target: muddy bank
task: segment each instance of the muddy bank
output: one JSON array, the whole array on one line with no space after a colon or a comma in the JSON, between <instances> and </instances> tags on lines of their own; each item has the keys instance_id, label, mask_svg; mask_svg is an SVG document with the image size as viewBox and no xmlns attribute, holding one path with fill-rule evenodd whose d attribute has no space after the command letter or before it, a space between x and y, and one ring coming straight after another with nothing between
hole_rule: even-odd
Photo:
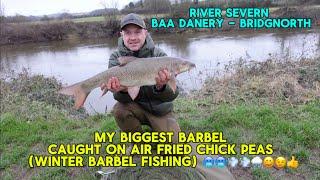
<instances>
[{"instance_id":1,"label":"muddy bank","mask_svg":"<svg viewBox=\"0 0 320 180\"><path fill-rule=\"evenodd\" d=\"M19 23L13 24L13 23L2 25L3 27L0 34L0 45L11 44L16 44L32 42L40 42L57 41L76 38L77 39L100 38L106 38L111 37L118 34L118 31L120 26L120 22L113 20L114 21L94 22L89 22L77 23L70 21L47 22L41 23Z\"/></svg>"}]
</instances>

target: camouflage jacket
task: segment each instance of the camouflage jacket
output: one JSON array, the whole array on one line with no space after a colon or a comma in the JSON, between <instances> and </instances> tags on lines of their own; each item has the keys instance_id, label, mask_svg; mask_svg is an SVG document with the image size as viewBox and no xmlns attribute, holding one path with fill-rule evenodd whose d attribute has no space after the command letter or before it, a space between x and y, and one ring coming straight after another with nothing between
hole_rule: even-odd
<instances>
[{"instance_id":1,"label":"camouflage jacket","mask_svg":"<svg viewBox=\"0 0 320 180\"><path fill-rule=\"evenodd\" d=\"M175 94L167 84L163 89L159 91L153 86L142 86L137 97L134 101L138 104L144 109L153 114L159 116L165 115L173 110L173 105L172 101L178 96L179 92L179 87L177 87ZM125 56L134 56L140 58L151 57L155 57L168 56L162 50L154 46L153 40L151 39L150 35L148 35L145 43L141 49L137 52L130 51L124 44L122 37L119 38L118 43L118 50L111 54L109 61L109 68L115 66L119 65L118 57ZM122 103L134 102L133 101L127 92L117 92L113 94L115 99Z\"/></svg>"}]
</instances>

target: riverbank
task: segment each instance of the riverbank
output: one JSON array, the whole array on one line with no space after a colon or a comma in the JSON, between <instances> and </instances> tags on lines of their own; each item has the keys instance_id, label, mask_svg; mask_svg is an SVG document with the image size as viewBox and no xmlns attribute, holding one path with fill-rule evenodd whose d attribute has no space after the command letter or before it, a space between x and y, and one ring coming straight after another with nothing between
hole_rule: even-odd
<instances>
[{"instance_id":1,"label":"riverbank","mask_svg":"<svg viewBox=\"0 0 320 180\"><path fill-rule=\"evenodd\" d=\"M209 78L202 89L185 97L180 97L174 102L175 106L174 110L182 130L187 132L202 131L223 131L229 143L273 143L274 157L281 155L289 159L294 154L299 161L299 166L297 170L255 169L230 169L236 178L255 179L283 178L298 179L316 179L320 177L317 173L320 167L319 134L320 120L320 58L315 58L296 62L271 60L264 62L246 62L240 61L230 65L223 70L225 75L218 78ZM27 163L29 154L48 154L47 148L50 143L92 143L93 132L119 131L113 116L103 114L88 116L83 110L73 111L71 107L73 103L70 98L56 94L57 90L61 88L61 83L54 78L30 75L26 71L18 75L9 75L5 80L1 78L0 134L1 138L0 143L1 160L0 165L0 179L95 179L94 173L99 168L68 168L64 167L54 168L29 168ZM159 173L168 175L168 178L173 177L170 170L155 168L138 168L134 177L149 177ZM123 178L133 174L128 171L122 171Z\"/></svg>"},{"instance_id":2,"label":"riverbank","mask_svg":"<svg viewBox=\"0 0 320 180\"><path fill-rule=\"evenodd\" d=\"M105 20L101 21L94 21L88 20L74 21L70 20L60 21L48 21L33 23L13 23L1 24L2 27L0 31L0 45L17 44L35 42L41 42L58 41L72 39L83 39L104 38L108 38L116 36L119 36L120 20L120 16L116 18L99 18ZM294 31L307 31L311 29L241 29L237 26L229 26L227 22L232 20L238 24L238 19L229 19L228 21L224 21L222 28L211 29L199 28L176 28L151 28L151 17L149 14L148 16L144 16L148 31L152 33L175 33L179 34L184 33L193 33L198 32L213 33L220 32L229 33L246 32L250 33L254 31L265 32ZM319 6L306 7L278 8L272 11L272 17L277 18L293 17L306 18L312 18L312 29L319 29L320 23ZM187 18L187 13L178 15L176 14L171 15L162 13L160 17L165 19L172 18Z\"/></svg>"}]
</instances>

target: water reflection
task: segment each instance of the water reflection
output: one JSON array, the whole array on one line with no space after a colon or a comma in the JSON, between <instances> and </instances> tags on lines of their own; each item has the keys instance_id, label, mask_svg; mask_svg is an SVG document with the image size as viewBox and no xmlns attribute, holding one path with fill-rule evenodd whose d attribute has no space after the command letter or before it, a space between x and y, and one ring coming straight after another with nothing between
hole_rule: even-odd
<instances>
[{"instance_id":1,"label":"water reflection","mask_svg":"<svg viewBox=\"0 0 320 180\"><path fill-rule=\"evenodd\" d=\"M190 72L179 75L178 78L182 87L187 91L200 88L208 74L212 76L216 69L223 68L226 63L240 59L263 61L271 57L282 59L286 58L291 59L298 59L304 57L314 57L319 56L320 44L320 37L319 33L279 33L277 34L270 33L266 34L236 34L232 35L176 34L156 36L152 35L156 46L161 48L170 56L175 56L187 58L197 65L197 69ZM116 50L117 44L117 38L111 39L104 39L80 41L76 40L59 42L29 44L0 47L0 74L5 74L9 70L21 71L22 67L30 68L31 73L39 73L48 76L54 76L66 84L71 84L81 81L107 69L108 59L112 52ZM104 97L100 98L101 90L95 89L89 96L85 106L90 112L104 112L106 103L110 110L115 102L110 92Z\"/></svg>"},{"instance_id":2,"label":"water reflection","mask_svg":"<svg viewBox=\"0 0 320 180\"><path fill-rule=\"evenodd\" d=\"M190 36L177 34L179 35L174 34L173 35L161 36L153 36L154 41L156 42L156 46L164 50L169 55L174 55L180 57L184 57L186 58L190 56L190 52L188 51L188 47L190 43L191 39L192 40Z\"/></svg>"}]
</instances>

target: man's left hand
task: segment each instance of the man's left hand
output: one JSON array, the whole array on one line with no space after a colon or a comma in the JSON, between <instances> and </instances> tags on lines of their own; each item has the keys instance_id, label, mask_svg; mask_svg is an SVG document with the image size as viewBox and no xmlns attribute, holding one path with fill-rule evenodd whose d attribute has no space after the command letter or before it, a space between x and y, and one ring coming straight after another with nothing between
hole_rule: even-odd
<instances>
[{"instance_id":1,"label":"man's left hand","mask_svg":"<svg viewBox=\"0 0 320 180\"><path fill-rule=\"evenodd\" d=\"M156 81L156 87L159 91L162 87L163 88L164 85L167 84L167 83L170 79L171 75L167 69L163 69L158 72L158 77L157 75L155 79Z\"/></svg>"}]
</instances>

